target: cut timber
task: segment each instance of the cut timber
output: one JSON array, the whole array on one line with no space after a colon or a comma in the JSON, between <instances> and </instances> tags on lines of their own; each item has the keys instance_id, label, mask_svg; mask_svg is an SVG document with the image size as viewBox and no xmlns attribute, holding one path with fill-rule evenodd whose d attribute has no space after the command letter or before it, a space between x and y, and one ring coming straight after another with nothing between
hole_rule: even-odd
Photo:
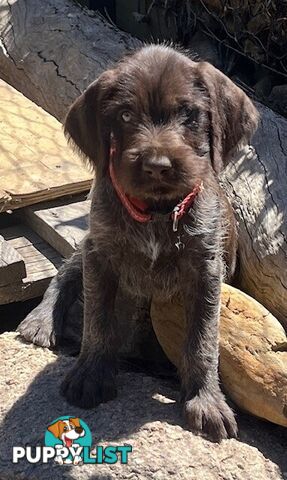
<instances>
[{"instance_id":1,"label":"cut timber","mask_svg":"<svg viewBox=\"0 0 287 480\"><path fill-rule=\"evenodd\" d=\"M81 161L68 146L63 134L61 124L53 117L4 82L0 80L0 211L17 208L60 196L89 190L91 184L92 174L86 169Z\"/></svg>"},{"instance_id":2,"label":"cut timber","mask_svg":"<svg viewBox=\"0 0 287 480\"><path fill-rule=\"evenodd\" d=\"M53 204L52 202L41 204L24 209L24 214L27 224L61 254L65 257L69 257L76 249L81 242L88 228L88 219L90 207L90 200L74 200L69 203L65 200Z\"/></svg>"},{"instance_id":3,"label":"cut timber","mask_svg":"<svg viewBox=\"0 0 287 480\"><path fill-rule=\"evenodd\" d=\"M13 302L22 301L39 296L43 295L51 280L55 275L62 262L62 256L50 246L35 233L28 228L22 225L18 225L1 230L2 234L9 246L15 250L24 260L27 276L21 281L16 282L10 285L0 286L0 304L5 304Z\"/></svg>"},{"instance_id":4,"label":"cut timber","mask_svg":"<svg viewBox=\"0 0 287 480\"><path fill-rule=\"evenodd\" d=\"M0 235L0 286L11 284L13 282L18 282L22 280L26 275L26 270L24 261L20 254Z\"/></svg>"},{"instance_id":5,"label":"cut timber","mask_svg":"<svg viewBox=\"0 0 287 480\"><path fill-rule=\"evenodd\" d=\"M249 296L230 286L223 284L222 293L222 302L220 328L220 371L223 384L230 397L243 409L259 417L280 425L287 427L287 338L284 329L271 313ZM185 330L185 318L181 298L175 298L171 301L153 300L151 311L152 323L158 339L163 349L169 358L176 366L180 366L183 341L186 337Z\"/></svg>"}]
</instances>

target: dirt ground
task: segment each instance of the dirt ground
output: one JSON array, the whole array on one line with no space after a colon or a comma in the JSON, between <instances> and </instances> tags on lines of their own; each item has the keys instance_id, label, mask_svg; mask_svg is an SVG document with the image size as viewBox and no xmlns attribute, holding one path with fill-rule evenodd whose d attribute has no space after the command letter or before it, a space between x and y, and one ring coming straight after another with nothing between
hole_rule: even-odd
<instances>
[{"instance_id":1,"label":"dirt ground","mask_svg":"<svg viewBox=\"0 0 287 480\"><path fill-rule=\"evenodd\" d=\"M240 438L224 441L220 444L212 443L184 429L176 399L178 394L172 381L155 378L139 373L122 371L118 377L119 391L117 399L102 405L94 410L87 411L69 406L59 394L59 384L65 372L73 362L72 358L57 356L51 351L23 343L15 333L6 333L0 336L0 347L1 355L0 378L1 453L0 480L44 480L71 479L88 480L128 479L165 480L169 479L192 480L272 480L287 479L287 440L286 429L260 421L247 415L238 414ZM25 459L17 464L12 464L12 446L29 445L43 445L44 434L48 424L58 417L68 415L79 417L87 423L92 433L94 443L102 445L110 444L115 445L131 444L133 448L128 464L67 466L58 465L52 460L47 464L30 465Z\"/></svg>"}]
</instances>

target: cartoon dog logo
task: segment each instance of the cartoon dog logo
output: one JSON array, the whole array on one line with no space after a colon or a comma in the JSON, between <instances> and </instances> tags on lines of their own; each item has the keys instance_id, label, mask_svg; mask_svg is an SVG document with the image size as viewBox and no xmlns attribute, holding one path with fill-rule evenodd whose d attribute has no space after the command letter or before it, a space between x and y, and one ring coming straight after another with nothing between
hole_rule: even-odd
<instances>
[{"instance_id":1,"label":"cartoon dog logo","mask_svg":"<svg viewBox=\"0 0 287 480\"><path fill-rule=\"evenodd\" d=\"M73 459L67 458L63 459L60 450L64 447L70 450L72 448L76 449L81 446L74 441L81 437L85 436L85 429L81 426L79 418L71 417L65 420L59 420L49 426L48 426L47 430L50 432L58 439L63 443L55 445L55 447L58 451L58 452L55 458L55 461L60 464L67 463L73 463L75 466L83 462L81 455L75 455Z\"/></svg>"}]
</instances>

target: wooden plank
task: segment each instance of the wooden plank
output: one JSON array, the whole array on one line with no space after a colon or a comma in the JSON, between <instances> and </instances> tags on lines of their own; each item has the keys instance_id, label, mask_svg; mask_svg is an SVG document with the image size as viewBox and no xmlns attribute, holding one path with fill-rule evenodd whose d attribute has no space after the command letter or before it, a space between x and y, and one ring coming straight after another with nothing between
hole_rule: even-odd
<instances>
[{"instance_id":1,"label":"wooden plank","mask_svg":"<svg viewBox=\"0 0 287 480\"><path fill-rule=\"evenodd\" d=\"M43 239L42 239L34 232L27 226L21 223L21 227L19 230L19 223L15 229L9 228L7 227L1 230L2 235L5 237L6 241L9 241L9 244L13 246L17 250L24 246L28 246L32 245L36 246L38 243L41 244L43 243Z\"/></svg>"},{"instance_id":2,"label":"wooden plank","mask_svg":"<svg viewBox=\"0 0 287 480\"><path fill-rule=\"evenodd\" d=\"M0 162L1 166L0 185L0 211L19 208L65 195L88 191L91 185L93 175L85 166L81 160L68 146L62 130L62 126L56 119L2 80L0 80Z\"/></svg>"},{"instance_id":3,"label":"wooden plank","mask_svg":"<svg viewBox=\"0 0 287 480\"><path fill-rule=\"evenodd\" d=\"M59 201L56 203L48 202L25 208L24 213L26 223L46 241L62 255L67 258L73 253L84 237L88 227L88 219L90 207L90 200L79 199L69 203L67 201Z\"/></svg>"},{"instance_id":4,"label":"wooden plank","mask_svg":"<svg viewBox=\"0 0 287 480\"><path fill-rule=\"evenodd\" d=\"M10 303L24 301L34 298L42 296L48 287L50 282L54 275L43 278L34 279L30 282L25 284L22 283L14 284L12 289L10 285L3 286L5 287L0 287L0 305L8 304Z\"/></svg>"},{"instance_id":5,"label":"wooden plank","mask_svg":"<svg viewBox=\"0 0 287 480\"><path fill-rule=\"evenodd\" d=\"M26 275L26 270L24 261L22 257L16 249L11 246L0 234L0 286L2 286L21 281Z\"/></svg>"},{"instance_id":6,"label":"wooden plank","mask_svg":"<svg viewBox=\"0 0 287 480\"><path fill-rule=\"evenodd\" d=\"M22 281L18 281L10 285L0 286L0 304L5 304L18 301L22 301L39 296L43 295L51 280L56 273L63 259L59 253L42 239L34 232L26 226L18 225L17 226L9 227L0 231L8 245L13 247L17 253L21 255L25 265L27 275Z\"/></svg>"}]
</instances>

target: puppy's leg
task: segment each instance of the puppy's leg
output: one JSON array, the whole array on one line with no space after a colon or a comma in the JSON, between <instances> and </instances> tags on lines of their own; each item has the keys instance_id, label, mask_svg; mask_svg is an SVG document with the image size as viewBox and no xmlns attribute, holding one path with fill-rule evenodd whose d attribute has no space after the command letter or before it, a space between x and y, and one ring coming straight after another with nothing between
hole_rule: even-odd
<instances>
[{"instance_id":1,"label":"puppy's leg","mask_svg":"<svg viewBox=\"0 0 287 480\"><path fill-rule=\"evenodd\" d=\"M42 299L41 303L31 311L19 325L17 328L17 332L26 340L42 347L55 347L56 341L56 337L54 325L54 313L55 305L60 289L58 278L56 275L52 280Z\"/></svg>"},{"instance_id":2,"label":"puppy's leg","mask_svg":"<svg viewBox=\"0 0 287 480\"><path fill-rule=\"evenodd\" d=\"M54 347L59 343L64 331L64 327L63 323L65 314L73 303L82 293L82 251L78 250L61 266L57 274L52 280L44 295L43 299L39 305L29 313L27 317L21 322L16 331L29 342L45 347Z\"/></svg>"},{"instance_id":3,"label":"puppy's leg","mask_svg":"<svg viewBox=\"0 0 287 480\"><path fill-rule=\"evenodd\" d=\"M84 408L91 408L116 396L115 373L115 358L117 347L117 324L114 312L115 297L118 285L118 278L113 272L108 258L102 256L96 249L91 238L87 238L83 250L83 275L84 297L84 325L82 343L80 355L71 371L67 375L61 386L61 392L71 404Z\"/></svg>"},{"instance_id":4,"label":"puppy's leg","mask_svg":"<svg viewBox=\"0 0 287 480\"><path fill-rule=\"evenodd\" d=\"M187 335L181 368L182 392L182 397L184 412L189 428L195 431L204 433L214 440L219 441L224 438L237 436L237 427L233 412L226 403L224 396L220 389L218 375L218 345L221 281L222 262L220 257L206 252L205 258L198 266L197 271L192 271L192 278L186 267L183 267L182 289L183 289L187 327Z\"/></svg>"}]
</instances>

